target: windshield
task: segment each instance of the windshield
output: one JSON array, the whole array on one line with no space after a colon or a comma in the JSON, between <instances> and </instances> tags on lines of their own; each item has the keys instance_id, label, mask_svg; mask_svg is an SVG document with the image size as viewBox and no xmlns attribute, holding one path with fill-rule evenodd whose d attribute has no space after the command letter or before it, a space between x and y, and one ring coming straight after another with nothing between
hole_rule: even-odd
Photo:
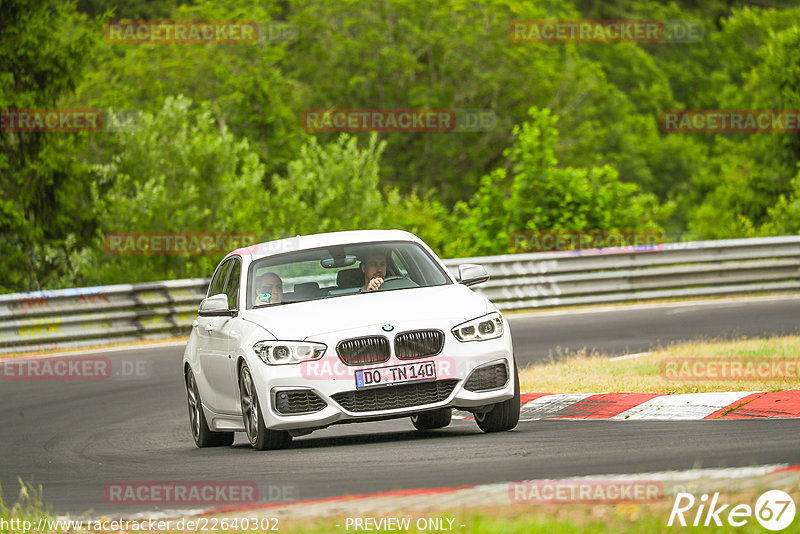
<instances>
[{"instance_id":1,"label":"windshield","mask_svg":"<svg viewBox=\"0 0 800 534\"><path fill-rule=\"evenodd\" d=\"M435 286L452 283L444 271L428 252L416 243L406 242L384 242L333 246L301 251L269 257L253 262L249 271L247 298L248 309L348 295Z\"/></svg>"}]
</instances>

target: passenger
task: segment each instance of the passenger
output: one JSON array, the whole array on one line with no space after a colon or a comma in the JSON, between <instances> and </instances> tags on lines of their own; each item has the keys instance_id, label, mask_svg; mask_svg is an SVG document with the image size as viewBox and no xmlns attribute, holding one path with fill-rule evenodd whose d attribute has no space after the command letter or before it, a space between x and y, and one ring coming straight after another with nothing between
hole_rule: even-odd
<instances>
[{"instance_id":1,"label":"passenger","mask_svg":"<svg viewBox=\"0 0 800 534\"><path fill-rule=\"evenodd\" d=\"M256 279L255 286L256 290L255 295L255 301L256 305L265 304L280 303L283 295L282 282L281 278L277 274L270 272L259 275Z\"/></svg>"}]
</instances>

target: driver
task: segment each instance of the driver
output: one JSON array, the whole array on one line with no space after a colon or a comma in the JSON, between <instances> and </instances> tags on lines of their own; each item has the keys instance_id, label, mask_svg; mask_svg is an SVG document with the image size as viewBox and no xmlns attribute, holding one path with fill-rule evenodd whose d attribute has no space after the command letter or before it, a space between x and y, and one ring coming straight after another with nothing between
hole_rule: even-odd
<instances>
[{"instance_id":1,"label":"driver","mask_svg":"<svg viewBox=\"0 0 800 534\"><path fill-rule=\"evenodd\" d=\"M383 284L386 273L386 253L378 251L376 252L371 252L366 255L361 263L360 268L364 275L365 284L362 287L362 291L367 290L377 290Z\"/></svg>"},{"instance_id":2,"label":"driver","mask_svg":"<svg viewBox=\"0 0 800 534\"><path fill-rule=\"evenodd\" d=\"M282 299L282 279L276 274L271 272L267 272L257 276L254 286L256 289L255 300L257 304L280 303Z\"/></svg>"}]
</instances>

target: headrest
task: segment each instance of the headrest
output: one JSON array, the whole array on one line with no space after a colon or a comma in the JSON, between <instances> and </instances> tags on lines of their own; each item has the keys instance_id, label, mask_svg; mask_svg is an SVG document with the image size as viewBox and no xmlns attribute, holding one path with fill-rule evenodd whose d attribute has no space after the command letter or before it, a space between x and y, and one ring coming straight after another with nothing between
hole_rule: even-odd
<instances>
[{"instance_id":1,"label":"headrest","mask_svg":"<svg viewBox=\"0 0 800 534\"><path fill-rule=\"evenodd\" d=\"M360 268L353 268L339 271L337 274L337 286L340 288L346 288L359 287L363 286L363 274Z\"/></svg>"},{"instance_id":2,"label":"headrest","mask_svg":"<svg viewBox=\"0 0 800 534\"><path fill-rule=\"evenodd\" d=\"M319 284L316 282L306 282L308 283L295 284L294 289L294 295L303 297L310 296L316 296L319 292Z\"/></svg>"}]
</instances>

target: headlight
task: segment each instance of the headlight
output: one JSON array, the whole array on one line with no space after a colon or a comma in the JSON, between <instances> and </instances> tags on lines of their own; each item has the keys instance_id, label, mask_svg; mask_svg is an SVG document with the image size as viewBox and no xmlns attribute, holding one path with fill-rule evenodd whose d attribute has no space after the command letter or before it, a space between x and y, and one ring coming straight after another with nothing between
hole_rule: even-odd
<instances>
[{"instance_id":1,"label":"headlight","mask_svg":"<svg viewBox=\"0 0 800 534\"><path fill-rule=\"evenodd\" d=\"M497 311L484 316L471 320L454 327L451 331L458 340L463 342L485 340L497 338L503 335L504 331L504 325L502 316Z\"/></svg>"},{"instance_id":2,"label":"headlight","mask_svg":"<svg viewBox=\"0 0 800 534\"><path fill-rule=\"evenodd\" d=\"M321 358L327 347L322 343L286 341L259 341L253 345L253 349L258 357L265 363L272 365L289 364L295 364L305 361L317 359Z\"/></svg>"}]
</instances>

